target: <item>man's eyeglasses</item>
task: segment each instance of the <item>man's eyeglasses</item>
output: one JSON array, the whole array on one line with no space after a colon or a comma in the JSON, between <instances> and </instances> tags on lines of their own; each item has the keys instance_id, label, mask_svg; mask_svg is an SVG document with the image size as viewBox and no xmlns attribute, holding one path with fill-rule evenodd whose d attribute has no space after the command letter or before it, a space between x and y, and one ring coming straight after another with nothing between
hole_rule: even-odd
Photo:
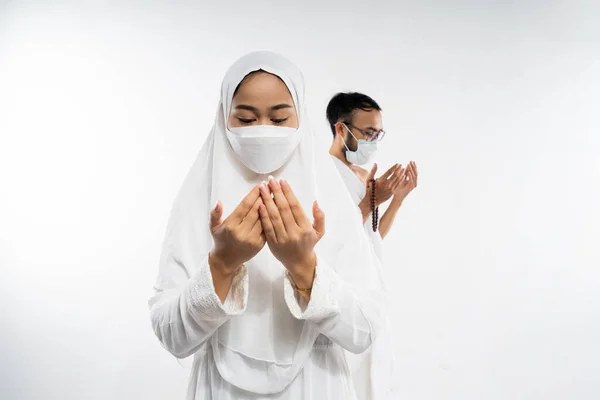
<instances>
[{"instance_id":1,"label":"man's eyeglasses","mask_svg":"<svg viewBox=\"0 0 600 400\"><path fill-rule=\"evenodd\" d=\"M368 132L360 128L359 128L348 122L344 122L345 125L350 128L355 129L364 135L366 138L365 140L369 142L376 141L381 141L385 136L386 131L382 130L374 132Z\"/></svg>"}]
</instances>

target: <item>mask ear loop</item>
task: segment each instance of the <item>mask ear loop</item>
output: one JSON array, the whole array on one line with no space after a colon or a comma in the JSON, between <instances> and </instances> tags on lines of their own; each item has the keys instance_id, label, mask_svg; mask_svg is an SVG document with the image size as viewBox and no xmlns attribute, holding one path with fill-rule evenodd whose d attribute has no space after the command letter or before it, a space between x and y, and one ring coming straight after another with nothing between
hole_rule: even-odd
<instances>
[{"instance_id":1,"label":"mask ear loop","mask_svg":"<svg viewBox=\"0 0 600 400\"><path fill-rule=\"evenodd\" d=\"M353 134L346 124L342 122L342 124L354 139L358 141L358 140ZM357 151L351 151L348 147L345 140L343 140L343 143L347 151L354 153Z\"/></svg>"}]
</instances>

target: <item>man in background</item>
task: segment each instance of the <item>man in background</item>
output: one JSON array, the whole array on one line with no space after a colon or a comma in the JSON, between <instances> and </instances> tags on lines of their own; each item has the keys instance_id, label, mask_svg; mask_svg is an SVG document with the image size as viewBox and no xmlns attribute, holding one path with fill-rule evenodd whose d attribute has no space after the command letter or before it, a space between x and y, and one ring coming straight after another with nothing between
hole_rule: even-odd
<instances>
[{"instance_id":1,"label":"man in background","mask_svg":"<svg viewBox=\"0 0 600 400\"><path fill-rule=\"evenodd\" d=\"M367 222L372 210L370 187L370 181L375 178L378 168L376 163L369 171L361 167L372 162L377 151L385 136L382 119L381 108L371 97L360 93L338 93L329 102L326 113L333 136L333 141L329 152L333 156L339 171L359 208L363 217L363 222ZM418 178L416 163L412 161L404 168L399 164L394 165L376 180L375 191L376 207L391 200L379 223L378 235L383 240L391 229L398 211L407 195L416 187ZM366 196L368 188L370 194Z\"/></svg>"},{"instance_id":2,"label":"man in background","mask_svg":"<svg viewBox=\"0 0 600 400\"><path fill-rule=\"evenodd\" d=\"M397 163L376 179L377 163L369 171L361 167L372 162L380 144L385 137L380 106L369 96L359 93L338 93L329 102L326 113L333 137L330 152L351 196L361 211L363 222L374 251L383 264L382 240L386 237L405 198L417 185L417 165L412 161L404 168ZM355 390L359 400L371 400L392 399L394 382L397 378L394 373L393 340L389 323L375 341L370 351L360 356L348 355ZM374 208L389 201L389 205L378 224L377 229L370 217ZM373 178L375 181L374 205L371 188ZM380 278L385 282L383 271L380 271Z\"/></svg>"}]
</instances>

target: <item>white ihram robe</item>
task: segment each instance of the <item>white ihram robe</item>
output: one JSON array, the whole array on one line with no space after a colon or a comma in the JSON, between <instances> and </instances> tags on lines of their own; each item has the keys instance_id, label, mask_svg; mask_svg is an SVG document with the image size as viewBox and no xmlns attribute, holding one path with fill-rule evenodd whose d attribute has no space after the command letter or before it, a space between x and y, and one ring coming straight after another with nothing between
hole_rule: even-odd
<instances>
[{"instance_id":1,"label":"white ihram robe","mask_svg":"<svg viewBox=\"0 0 600 400\"><path fill-rule=\"evenodd\" d=\"M370 400L393 399L393 389L395 380L394 349L390 324L387 320L378 338L368 352L363 355L363 359L353 363L351 370L356 393L359 400ZM366 186L347 165L337 158L332 156L339 173L343 180L352 199L357 206L366 195ZM380 265L384 265L384 258L382 240L379 231L374 232L372 228L372 222L369 217L364 225L364 230L377 257L381 261ZM379 271L383 286L383 270Z\"/></svg>"}]
</instances>

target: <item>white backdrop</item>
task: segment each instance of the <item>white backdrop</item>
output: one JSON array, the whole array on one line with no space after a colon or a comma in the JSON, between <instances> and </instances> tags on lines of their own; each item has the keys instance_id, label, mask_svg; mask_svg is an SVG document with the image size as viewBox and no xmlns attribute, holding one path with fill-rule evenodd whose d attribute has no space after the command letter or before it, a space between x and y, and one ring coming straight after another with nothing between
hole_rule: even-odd
<instances>
[{"instance_id":1,"label":"white backdrop","mask_svg":"<svg viewBox=\"0 0 600 400\"><path fill-rule=\"evenodd\" d=\"M600 3L568 1L472 1L304 2L300 5L258 0L171 4L92 1L43 6L15 1L0 1L0 354L0 397L4 399L183 399L188 373L159 345L150 327L146 303L154 282L164 227L175 194L214 120L221 80L229 64L249 50L267 49L280 52L299 64L307 79L312 123L324 135L329 135L324 118L325 103L338 90L359 90L373 96L383 106L386 137L379 160L383 167L413 159L419 163L419 188L409 196L387 241L388 278L393 291L401 398L418 400L599 399L600 391Z\"/></svg>"}]
</instances>

